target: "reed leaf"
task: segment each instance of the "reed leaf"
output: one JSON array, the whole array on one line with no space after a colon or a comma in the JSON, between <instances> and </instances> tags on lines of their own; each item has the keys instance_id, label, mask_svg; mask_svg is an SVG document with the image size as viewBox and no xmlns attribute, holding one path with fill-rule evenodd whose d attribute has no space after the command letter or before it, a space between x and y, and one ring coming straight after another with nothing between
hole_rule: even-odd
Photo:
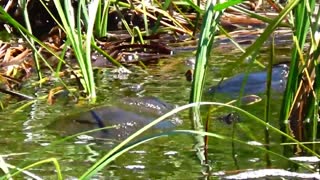
<instances>
[{"instance_id":1,"label":"reed leaf","mask_svg":"<svg viewBox=\"0 0 320 180\"><path fill-rule=\"evenodd\" d=\"M191 90L190 96L189 103L197 102L201 102L203 89L204 88L205 76L210 55L212 49L212 45L214 40L214 36L218 28L217 25L219 21L222 12L214 12L214 6L220 1L207 1L207 4L205 16L204 16L200 34L196 56L196 61ZM201 118L200 107L199 105L190 109L190 118L192 121L193 129L200 131L204 130ZM195 136L196 143L195 147L198 156L201 162L205 162L205 157L203 148L205 143L203 137L199 136Z\"/></svg>"},{"instance_id":2,"label":"reed leaf","mask_svg":"<svg viewBox=\"0 0 320 180\"><path fill-rule=\"evenodd\" d=\"M91 62L91 44L93 29L93 23L95 22L96 12L97 12L98 0L95 0L90 3L93 3L89 5L92 9L89 10L91 11L88 15L89 20L86 28L87 30L87 35L84 48L83 45L81 26L81 18L82 8L85 7L84 0L79 1L77 13L78 13L76 18L74 10L70 0L64 1L64 5L65 9L63 9L61 4L59 0L54 0L54 2L58 12L68 39L72 46L79 65L83 76L84 81L83 86L87 94L89 95L90 99L94 101L96 97L95 86L92 67Z\"/></svg>"},{"instance_id":3,"label":"reed leaf","mask_svg":"<svg viewBox=\"0 0 320 180\"><path fill-rule=\"evenodd\" d=\"M247 58L258 52L260 48L263 44L270 36L273 32L287 16L291 11L299 2L299 0L293 0L289 2L288 3L285 7L273 21L268 25L264 31L257 39L252 45L247 48L245 53L239 58L239 61L242 62Z\"/></svg>"},{"instance_id":4,"label":"reed leaf","mask_svg":"<svg viewBox=\"0 0 320 180\"><path fill-rule=\"evenodd\" d=\"M280 126L282 130L290 134L293 132L293 136L302 141L303 137L301 127L302 119L297 119L293 117L290 118L292 111L297 111L295 110L299 105L295 103L296 99L300 99L304 96L302 92L299 95L299 85L301 88L302 79L303 75L302 74L303 70L309 62L305 62L302 54L302 50L304 46L307 36L308 31L309 33L310 27L310 23L306 9L306 5L305 1L300 1L298 5L293 9L294 17L293 25L294 27L294 47L292 51L290 65L290 69L288 77L286 89L284 93L283 101L280 113L280 120L284 121L290 119L291 123L280 122ZM305 117L305 115L302 116ZM285 141L285 139L282 140Z\"/></svg>"},{"instance_id":5,"label":"reed leaf","mask_svg":"<svg viewBox=\"0 0 320 180\"><path fill-rule=\"evenodd\" d=\"M60 166L57 159L55 158L50 158L36 162L21 169L17 169L17 171L11 174L11 177L13 177L19 174L28 169L33 168L40 165L49 163L53 163L55 167L55 170L57 174L57 179L59 180L63 180L63 178Z\"/></svg>"}]
</instances>

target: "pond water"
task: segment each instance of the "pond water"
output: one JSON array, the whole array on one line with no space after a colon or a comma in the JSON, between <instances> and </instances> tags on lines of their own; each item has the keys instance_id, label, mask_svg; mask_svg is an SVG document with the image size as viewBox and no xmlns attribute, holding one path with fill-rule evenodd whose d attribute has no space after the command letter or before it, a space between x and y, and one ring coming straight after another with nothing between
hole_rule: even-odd
<instances>
[{"instance_id":1,"label":"pond water","mask_svg":"<svg viewBox=\"0 0 320 180\"><path fill-rule=\"evenodd\" d=\"M92 106L84 102L75 104L72 100L59 100L54 105L50 105L44 100L39 100L15 114L13 110L27 102L20 102L9 104L5 110L0 113L0 134L1 154L6 162L16 166L22 167L46 158L57 158L61 166L64 178L71 179L78 177L83 173L110 149L110 142L75 138L64 142L56 143L62 137L57 130L48 129L48 125L68 115L87 110ZM94 179L196 179L204 177L200 163L193 148L194 144L193 137L185 135L176 135L157 139L137 147L117 159L96 175ZM115 100L123 97L154 96L173 104L182 105L187 104L189 96L191 83L185 80L185 72L188 68L185 64L187 59L194 56L192 52L181 52L171 57L162 60L157 64L148 66L147 71L136 67L130 67L135 73L125 76L119 76L107 69L99 72L101 76L97 79L98 93L97 105L109 105ZM260 169L266 167L265 152L256 147L237 143L233 144L229 141L210 138L209 151L209 165L213 172L225 171L230 173L247 169ZM248 118L240 115L240 121L234 127L221 121L217 118L234 111L222 108L212 113L211 132L230 137L235 133L235 137L243 142L264 143L264 127ZM206 88L216 84L224 77L228 77L247 70L247 64L235 65L240 52L229 45L222 44L213 50L206 84ZM45 179L56 179L56 173L53 164L44 164L30 171ZM281 102L281 94L274 94L272 102L272 115L270 124L278 126L278 114ZM265 98L254 105L242 106L245 110L263 119ZM271 167L285 169L293 167L291 163L277 156L271 156ZM281 138L277 133L270 132L271 139L270 148L274 152L282 154L282 148L279 144ZM176 129L190 129L191 124L186 110L178 115L184 122ZM44 88L38 89L30 88L25 93L37 92L33 95L39 97L48 93L48 89ZM214 101L221 102L226 102L233 99L227 95L218 95ZM278 58L282 60L287 58L288 49L278 49ZM264 63L268 57L268 48L264 48L260 57ZM255 71L260 67L254 67L247 71ZM206 95L205 100L211 100ZM32 87L31 83L25 87Z\"/></svg>"}]
</instances>

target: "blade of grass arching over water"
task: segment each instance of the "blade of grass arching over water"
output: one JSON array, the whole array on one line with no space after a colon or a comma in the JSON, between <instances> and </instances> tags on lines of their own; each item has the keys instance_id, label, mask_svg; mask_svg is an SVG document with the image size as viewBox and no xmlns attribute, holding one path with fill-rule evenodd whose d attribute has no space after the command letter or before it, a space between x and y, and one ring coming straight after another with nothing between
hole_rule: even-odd
<instances>
[{"instance_id":1,"label":"blade of grass arching over water","mask_svg":"<svg viewBox=\"0 0 320 180\"><path fill-rule=\"evenodd\" d=\"M109 129L116 128L118 127L115 125L113 126L106 126L102 128L99 128L83 132L75 134L62 138L63 139L58 139L52 142L47 146L43 147L39 147L35 149L33 149L33 153L30 153L29 156L30 157L34 159L38 159L39 158L39 154L43 154L49 151L50 149L55 148L62 143L67 141L70 140L75 139L80 136L99 131L105 131ZM36 165L38 166L39 165L45 163L49 160L51 160L55 166L56 167L55 172L56 172L58 177L62 176L61 169L59 164L58 161L53 161L56 159L52 158L51 158L44 160L40 160L28 166L29 162L23 161L19 164L15 166L20 167L24 167L22 166L26 167L21 169L19 168L11 168L10 173L10 174L14 175L18 175L22 170L31 168ZM4 178L0 176L0 180L1 180Z\"/></svg>"},{"instance_id":2,"label":"blade of grass arching over water","mask_svg":"<svg viewBox=\"0 0 320 180\"><path fill-rule=\"evenodd\" d=\"M186 135L190 135L195 136L193 135L206 136L211 137L221 141L226 142L235 141L236 143L248 146L251 146L258 150L260 150L269 154L271 154L279 158L289 160L291 160L287 157L283 156L280 154L276 152L271 151L255 145L253 144L249 144L248 142L239 140L238 138L234 139L228 136L225 136L214 133L208 132L189 130L174 130L172 131L166 132L144 137L125 146L105 160L105 165L100 165L102 166L98 168L104 168L104 167L112 162L125 153L138 146L158 138L170 137L172 136L181 134ZM293 163L299 165L307 170L311 170L312 172L312 169L306 165L302 164L293 161ZM83 178L79 178L82 179L86 179L89 177L85 177Z\"/></svg>"},{"instance_id":3,"label":"blade of grass arching over water","mask_svg":"<svg viewBox=\"0 0 320 180\"><path fill-rule=\"evenodd\" d=\"M206 12L203 20L196 56L196 61L195 70L189 102L191 103L196 102L201 102L203 87L204 87L205 77L208 62L212 48L213 40L214 40L214 36L217 30L217 25L220 19L220 14L221 16L222 11L215 12L213 9L215 4L219 2L213 0L207 1ZM193 126L194 130L203 131L203 125L201 121L200 106L194 106L190 111L190 117L192 121ZM205 158L203 153L204 141L202 136L195 137L197 143L195 147L198 153L198 156L201 162L205 162Z\"/></svg>"},{"instance_id":4,"label":"blade of grass arching over water","mask_svg":"<svg viewBox=\"0 0 320 180\"><path fill-rule=\"evenodd\" d=\"M113 160L116 159L114 155L123 149L130 142L135 138L158 123L164 120L177 113L187 109L193 107L201 105L209 105L225 107L231 108L236 111L244 115L249 119L267 127L271 130L275 132L280 135L287 136L288 138L289 139L298 144L312 154L318 157L320 157L320 155L317 154L304 145L288 135L261 119L250 113L238 107L233 106L229 104L214 102L197 102L195 103L189 104L176 108L160 117L156 119L136 132L134 133L115 147L112 149L105 155L100 159L85 172L81 176L79 179L82 180L89 179L93 176L99 171L103 169L109 162L110 164L110 157L112 161ZM208 135L208 133L201 131L195 131L193 132L198 132L198 136L203 137L204 135ZM213 135L211 136L218 137L217 135ZM126 147L129 148L131 147Z\"/></svg>"},{"instance_id":5,"label":"blade of grass arching over water","mask_svg":"<svg viewBox=\"0 0 320 180\"><path fill-rule=\"evenodd\" d=\"M50 158L36 162L21 169L17 169L19 170L11 175L12 177L19 174L25 170L29 169L34 168L37 166L44 164L52 163L55 167L55 170L57 174L57 179L59 180L63 180L62 172L61 169L60 164L59 164L57 159L55 158Z\"/></svg>"},{"instance_id":6,"label":"blade of grass arching over water","mask_svg":"<svg viewBox=\"0 0 320 180\"><path fill-rule=\"evenodd\" d=\"M140 129L136 132L134 133L126 139L122 141L122 142L112 149L104 156L93 165L83 174L81 176L79 179L82 180L89 179L99 171L105 167L108 163L108 159L111 157L122 148L130 142L135 138L153 126L171 116L176 113L194 106L199 105L195 103L193 103L191 104L185 105L174 109L171 111L158 118L147 125ZM209 105L213 103L211 103L205 102L207 103L199 103L202 105Z\"/></svg>"}]
</instances>

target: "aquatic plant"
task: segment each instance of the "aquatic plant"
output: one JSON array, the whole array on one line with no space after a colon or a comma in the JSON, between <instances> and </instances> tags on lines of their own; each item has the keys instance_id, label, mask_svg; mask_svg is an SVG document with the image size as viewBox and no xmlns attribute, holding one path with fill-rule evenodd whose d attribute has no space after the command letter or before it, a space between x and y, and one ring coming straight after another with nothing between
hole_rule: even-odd
<instances>
[{"instance_id":1,"label":"aquatic plant","mask_svg":"<svg viewBox=\"0 0 320 180\"><path fill-rule=\"evenodd\" d=\"M300 141L309 141L314 142L317 137L319 113L318 114L319 104L319 50L319 38L318 34L319 26L320 11L315 12L315 0L309 1L300 1L293 9L293 15L289 20L292 26L293 32L293 38L294 46L291 54L290 69L286 90L284 95L280 119L284 122L280 122L282 130L286 132ZM308 50L304 53L304 52L308 35L310 37ZM315 145L313 145L314 151L315 149ZM299 147L297 147L298 152Z\"/></svg>"},{"instance_id":2,"label":"aquatic plant","mask_svg":"<svg viewBox=\"0 0 320 180\"><path fill-rule=\"evenodd\" d=\"M260 20L267 20L269 24L257 40L252 45L248 47L239 59L239 64L249 59L250 64L255 63L261 64L255 60L260 48L269 38L287 17L294 34L293 39L295 43L295 48L293 49L291 63L290 72L287 86L283 100L283 104L281 114L279 121L281 129L288 134L283 138L285 139L290 135L300 141L308 141L315 142L317 135L318 110L319 102L317 95L319 91L317 76L317 72L319 51L317 31L319 24L319 19L312 20L315 5L315 1L302 1L294 0L289 2L283 9L279 8L279 14L275 19L270 21L261 17ZM268 122L270 102L270 75L273 62L272 57L274 57L274 50L269 61L269 73L267 93L267 101L265 114L266 122ZM308 31L311 32L311 45L307 54L307 59L304 58L303 51ZM204 64L201 66L197 66L195 71L202 72L202 74L196 72L194 78L205 78L206 65ZM199 92L202 93L203 81L197 81L196 85L194 85L194 88L199 88ZM268 128L266 127L265 135L267 145L269 141ZM196 96L201 97L201 93L196 94L191 96ZM295 16L290 19L292 10ZM317 154L315 152L309 149L309 153ZM310 121L307 125L303 125L305 121ZM196 61L199 61L205 59L202 57ZM201 47L200 45L197 52L201 51ZM296 151L300 152L299 145ZM286 153L291 152L284 150L285 154L288 156ZM314 22L312 27L308 25ZM315 150L315 145L313 145L313 149ZM269 160L267 164L271 165ZM318 12L316 17L319 18ZM265 147L269 150L268 145ZM210 39L208 35L206 39ZM288 119L290 123L286 123ZM286 126L286 130L282 127ZM288 145L284 147L287 149ZM241 7L239 10L243 10Z\"/></svg>"},{"instance_id":3,"label":"aquatic plant","mask_svg":"<svg viewBox=\"0 0 320 180\"><path fill-rule=\"evenodd\" d=\"M207 69L208 61L210 57L210 53L212 49L212 46L217 29L217 25L219 22L222 12L218 11L214 11L214 6L221 1L207 1L206 12L203 21L200 33L200 37L197 50L196 57L196 61L191 92L190 97L189 103L200 102L202 101L202 95L204 87L205 76ZM192 121L194 129L200 131L204 131L201 119L200 106L194 106L190 112L190 118ZM201 162L206 162L205 157L203 152L203 148L205 145L204 140L202 136L195 136L196 140L196 147L198 156Z\"/></svg>"},{"instance_id":4,"label":"aquatic plant","mask_svg":"<svg viewBox=\"0 0 320 180\"><path fill-rule=\"evenodd\" d=\"M64 5L65 11L63 9L61 4L59 0L54 0L55 6L56 6L63 25L65 31L67 35L67 41L69 41L72 46L78 61L83 77L84 81L83 85L84 85L85 90L92 99L96 99L96 94L95 85L92 68L91 61L91 46L93 31L94 24L99 2L98 0L92 1L89 5L88 9L83 7L87 6L84 1L79 1L77 13L75 13L74 9L70 0L64 1ZM80 18L83 14L88 23L86 27L87 30L86 35L85 43L83 45L82 36L82 31L81 20L84 18Z\"/></svg>"}]
</instances>

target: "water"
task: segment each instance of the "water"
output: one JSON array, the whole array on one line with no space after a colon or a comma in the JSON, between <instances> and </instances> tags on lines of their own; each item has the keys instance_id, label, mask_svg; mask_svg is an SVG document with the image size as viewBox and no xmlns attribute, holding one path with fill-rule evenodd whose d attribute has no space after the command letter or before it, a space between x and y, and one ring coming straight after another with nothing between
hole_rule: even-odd
<instances>
[{"instance_id":1,"label":"water","mask_svg":"<svg viewBox=\"0 0 320 180\"><path fill-rule=\"evenodd\" d=\"M51 123L70 114L84 111L92 106L88 104L83 100L77 104L70 98L63 99L51 106L44 100L39 100L21 111L15 113L11 112L26 102L12 103L7 109L0 113L0 136L1 152L6 162L21 167L28 165L37 161L49 158L57 158L62 170L64 178L71 179L78 177L106 153L113 144L84 137L73 139L58 143L56 142L63 137L47 127ZM94 179L194 179L204 177L202 169L193 149L193 137L185 135L176 135L157 139L137 147L117 159L96 175ZM127 96L133 97L138 96L154 96L173 104L182 105L188 102L191 83L185 80L184 72L189 68L185 66L186 59L192 57L192 52L178 54L168 59L163 59L157 64L149 66L147 70L132 67L135 74L121 76L108 70L99 71L100 76L97 80L98 87L98 95L97 106L111 104L113 100ZM264 127L258 123L240 114L240 121L236 126L234 136L242 142L233 145L229 138L233 135L233 126L220 121L219 117L235 111L225 108L221 108L213 113L210 131L228 138L220 139L210 138L209 155L209 165L213 172L242 170L247 169L257 169L266 167L265 152L259 148L264 141ZM228 77L243 71L247 65L234 66L240 52L231 50L227 55L223 55L226 48L222 46L214 50L206 84L206 88L218 83L222 76ZM38 166L30 171L45 179L56 179L56 174L53 163ZM281 100L281 94L275 94L272 103L272 110L271 125L278 126L278 116ZM242 108L263 119L265 100L254 105L248 106L242 106ZM272 168L285 168L292 167L288 161L277 156L271 156ZM270 150L282 154L282 148L279 144L280 136L276 133L271 132L271 139ZM184 123L176 129L190 129L191 125L189 120L187 111L178 114ZM226 102L233 99L225 94L214 99L219 102ZM51 87L40 89L34 94L39 97L46 94ZM34 93L34 88L30 85L25 92ZM258 66L249 70L251 71L258 70ZM26 153L24 154L12 154L14 153ZM248 143L253 146L245 145Z\"/></svg>"}]
</instances>

